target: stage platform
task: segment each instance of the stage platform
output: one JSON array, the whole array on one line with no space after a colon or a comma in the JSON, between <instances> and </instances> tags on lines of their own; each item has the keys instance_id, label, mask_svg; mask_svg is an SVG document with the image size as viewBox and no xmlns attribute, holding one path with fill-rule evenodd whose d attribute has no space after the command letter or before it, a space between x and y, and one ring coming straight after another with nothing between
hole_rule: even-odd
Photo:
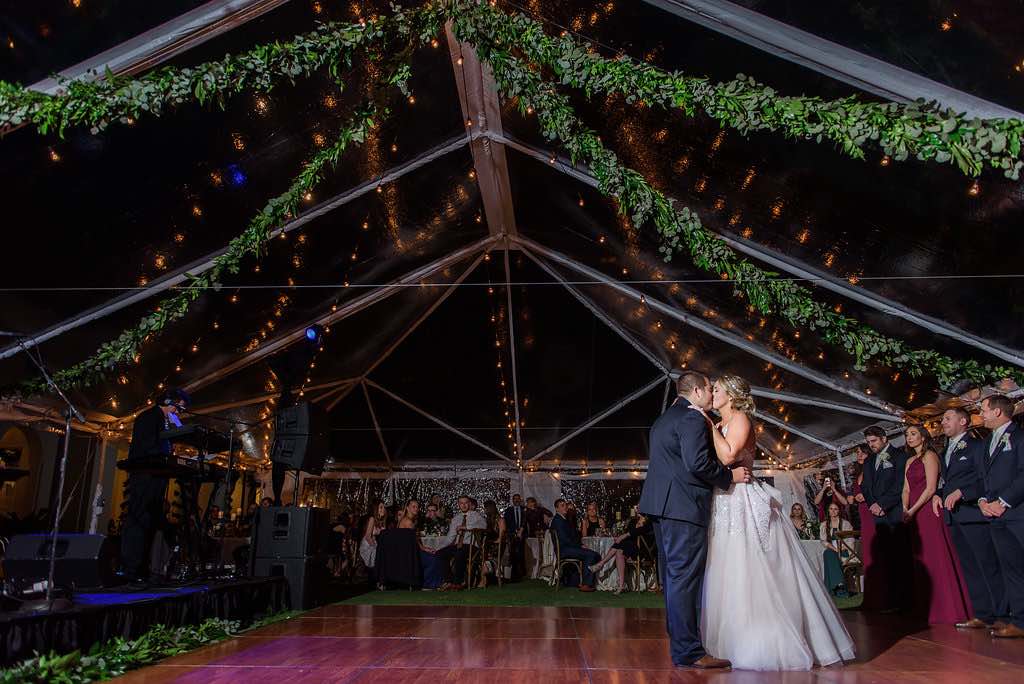
<instances>
[{"instance_id":1,"label":"stage platform","mask_svg":"<svg viewBox=\"0 0 1024 684\"><path fill-rule=\"evenodd\" d=\"M773 673L751 672L708 673L673 669L668 656L663 609L559 607L385 606L336 605L313 610L300 617L253 631L247 635L167 660L114 681L126 684L181 684L357 682L423 683L488 682L535 684L539 682L580 683L742 682L815 683L910 683L981 682L996 684L1024 681L1024 641L1000 641L978 632L957 632L953 627L914 627L901 618L848 611L842 613L857 644L858 658L854 663L803 673Z\"/></svg>"},{"instance_id":2,"label":"stage platform","mask_svg":"<svg viewBox=\"0 0 1024 684\"><path fill-rule=\"evenodd\" d=\"M118 636L135 638L156 624L175 626L198 623L209 618L220 618L250 622L254 619L289 608L289 592L286 580L282 577L195 582L184 586L136 588L123 587L76 594L72 610L52 614L26 613L0 613L0 663L8 665L32 656L34 651L66 653L78 649L87 650L94 643Z\"/></svg>"}]
</instances>

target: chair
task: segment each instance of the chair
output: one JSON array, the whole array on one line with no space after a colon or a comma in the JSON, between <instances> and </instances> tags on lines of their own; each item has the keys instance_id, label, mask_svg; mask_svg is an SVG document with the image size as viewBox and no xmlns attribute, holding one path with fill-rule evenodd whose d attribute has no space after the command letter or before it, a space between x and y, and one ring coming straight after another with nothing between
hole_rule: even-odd
<instances>
[{"instance_id":1,"label":"chair","mask_svg":"<svg viewBox=\"0 0 1024 684\"><path fill-rule=\"evenodd\" d=\"M470 545L467 556L466 587L473 587L474 568L477 568L482 575L483 567L482 567L485 556L486 530L480 529L469 530L471 538L467 541Z\"/></svg>"},{"instance_id":2,"label":"chair","mask_svg":"<svg viewBox=\"0 0 1024 684\"><path fill-rule=\"evenodd\" d=\"M548 533L552 541L554 552L554 568L550 582L555 586L556 590L560 589L562 574L562 568L566 565L571 565L575 566L579 574L581 582L583 578L583 561L576 559L562 559L560 553L560 547L557 535L554 530L549 529Z\"/></svg>"},{"instance_id":3,"label":"chair","mask_svg":"<svg viewBox=\"0 0 1024 684\"><path fill-rule=\"evenodd\" d=\"M651 571L655 584L655 591L660 590L660 582L658 572L658 567L657 554L650 546L644 536L637 537L638 556L628 563L634 566L635 573L634 584L634 590L639 591L647 589L646 583L642 584L643 572L645 569Z\"/></svg>"}]
</instances>

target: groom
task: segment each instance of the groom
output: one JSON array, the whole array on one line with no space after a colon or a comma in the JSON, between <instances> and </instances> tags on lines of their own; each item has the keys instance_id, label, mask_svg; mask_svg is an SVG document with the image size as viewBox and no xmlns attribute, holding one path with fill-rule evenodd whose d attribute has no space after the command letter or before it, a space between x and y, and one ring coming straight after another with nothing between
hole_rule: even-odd
<instances>
[{"instance_id":1,"label":"groom","mask_svg":"<svg viewBox=\"0 0 1024 684\"><path fill-rule=\"evenodd\" d=\"M734 482L750 482L750 469L743 467L729 470L722 466L715 455L705 411L711 407L712 388L707 376L687 370L677 380L677 401L656 421L651 430L649 464L639 506L639 511L652 520L658 549L659 572L666 602L667 626L673 663L677 666L704 669L728 668L732 663L707 654L702 645L700 634L700 610L708 542L707 531L713 488L726 489Z\"/></svg>"}]
</instances>

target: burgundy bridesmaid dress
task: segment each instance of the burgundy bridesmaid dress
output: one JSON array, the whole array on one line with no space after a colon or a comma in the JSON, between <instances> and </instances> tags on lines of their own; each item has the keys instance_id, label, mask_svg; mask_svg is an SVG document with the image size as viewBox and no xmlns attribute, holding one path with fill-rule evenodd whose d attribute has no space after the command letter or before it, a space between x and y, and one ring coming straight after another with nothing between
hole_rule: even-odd
<instances>
[{"instance_id":1,"label":"burgundy bridesmaid dress","mask_svg":"<svg viewBox=\"0 0 1024 684\"><path fill-rule=\"evenodd\" d=\"M926 613L930 624L953 624L966 621L972 617L968 592L961 567L947 527L943 518L934 515L929 502L918 511L909 525L914 565L913 581L916 612L923 617ZM919 457L908 468L906 475L909 486L909 501L912 506L926 487L925 466Z\"/></svg>"},{"instance_id":2,"label":"burgundy bridesmaid dress","mask_svg":"<svg viewBox=\"0 0 1024 684\"><path fill-rule=\"evenodd\" d=\"M880 583L876 581L880 567L868 572L872 567L872 555L871 550L875 534L875 524L874 517L870 512L866 503L857 502L860 524L860 544L862 567L862 575L864 579L864 585L862 609L872 609L878 605L884 595L884 587L876 586ZM862 493L860 477L853 484L852 491L854 496Z\"/></svg>"}]
</instances>

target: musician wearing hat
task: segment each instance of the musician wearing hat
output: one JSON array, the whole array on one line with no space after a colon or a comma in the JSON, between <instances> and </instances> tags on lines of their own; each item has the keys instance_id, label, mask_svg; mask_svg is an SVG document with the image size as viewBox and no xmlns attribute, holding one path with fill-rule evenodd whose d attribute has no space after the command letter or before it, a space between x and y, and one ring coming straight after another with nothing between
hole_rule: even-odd
<instances>
[{"instance_id":1,"label":"musician wearing hat","mask_svg":"<svg viewBox=\"0 0 1024 684\"><path fill-rule=\"evenodd\" d=\"M126 485L127 510L122 530L121 549L122 574L127 582L144 583L148 577L148 559L153 537L165 518L164 505L169 478L140 472L131 472ZM181 427L178 411L188 406L189 396L183 390L170 390L160 397L156 405L140 413L135 419L127 460L165 457L171 454L171 446L168 440L161 438L161 433L173 427Z\"/></svg>"}]
</instances>

